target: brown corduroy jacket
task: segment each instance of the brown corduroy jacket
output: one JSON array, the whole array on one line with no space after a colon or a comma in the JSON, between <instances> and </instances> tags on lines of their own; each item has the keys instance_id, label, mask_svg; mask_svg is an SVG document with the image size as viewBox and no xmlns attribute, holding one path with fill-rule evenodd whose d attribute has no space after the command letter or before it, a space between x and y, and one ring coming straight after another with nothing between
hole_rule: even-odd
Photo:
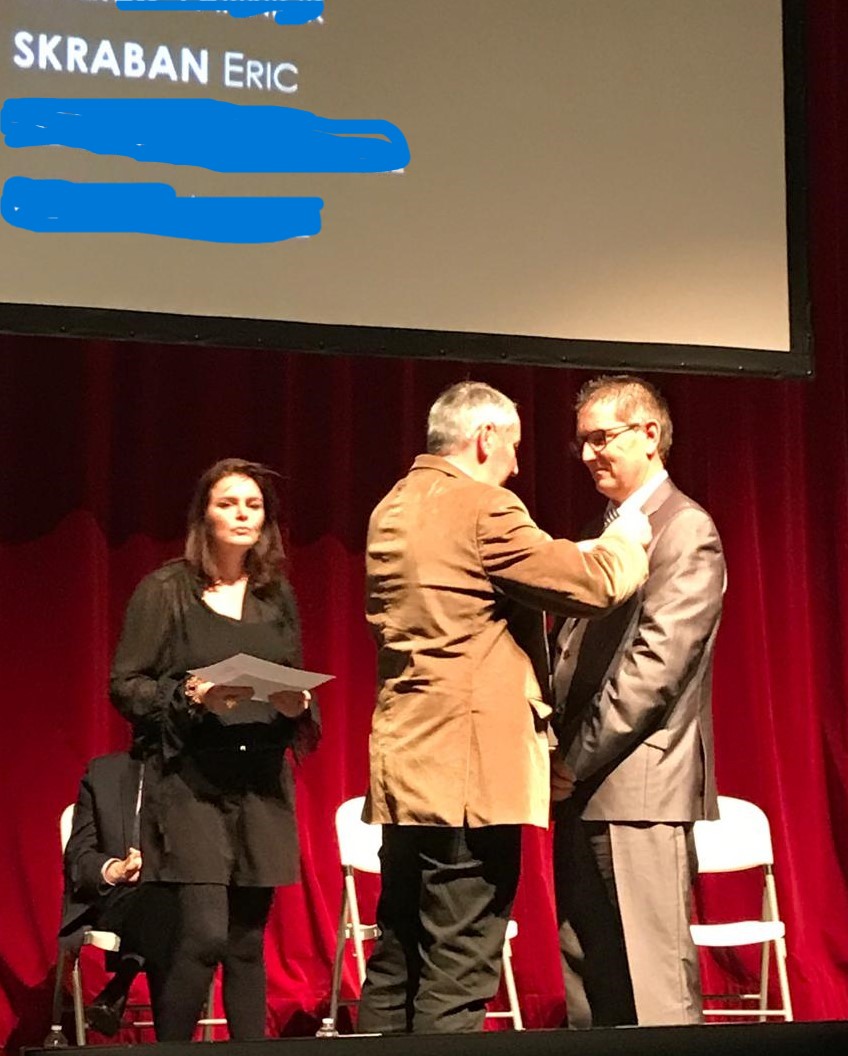
<instances>
[{"instance_id":1,"label":"brown corduroy jacket","mask_svg":"<svg viewBox=\"0 0 848 1056\"><path fill-rule=\"evenodd\" d=\"M522 502L510 491L473 480L441 456L423 455L374 510L369 523L367 547L367 616L378 644L378 692L370 740L370 791L365 810L366 820L389 824L471 826L526 823L546 828L549 816L549 770L547 724L550 713L546 647L542 609L566 615L601 615L625 599L645 580L648 564L642 547L612 533L587 554L567 540L554 540L535 525Z\"/></svg>"}]
</instances>

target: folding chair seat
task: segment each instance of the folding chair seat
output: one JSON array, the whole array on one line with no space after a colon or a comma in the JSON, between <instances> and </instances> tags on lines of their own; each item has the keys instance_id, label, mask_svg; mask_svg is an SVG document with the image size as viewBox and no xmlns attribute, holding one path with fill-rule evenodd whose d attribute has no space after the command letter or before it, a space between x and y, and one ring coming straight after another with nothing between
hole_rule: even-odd
<instances>
[{"instance_id":1,"label":"folding chair seat","mask_svg":"<svg viewBox=\"0 0 848 1056\"><path fill-rule=\"evenodd\" d=\"M330 1013L323 1030L335 1030L340 1005L357 1003L366 972L365 942L376 939L380 934L376 924L363 923L361 919L355 879L357 872L375 875L380 873L379 853L382 841L382 826L363 823L361 817L366 797L356 797L343 802L336 811L335 826L343 878L343 885L332 977ZM486 1012L487 1018L510 1019L515 1030L524 1030L512 964L512 940L519 934L516 920L509 920L503 947L503 975L509 1006L508 1010ZM340 996L345 952L348 942L352 943L358 984L356 995L351 1001L342 1001Z\"/></svg>"},{"instance_id":2,"label":"folding chair seat","mask_svg":"<svg viewBox=\"0 0 848 1056\"><path fill-rule=\"evenodd\" d=\"M755 1017L762 1021L769 1017L779 1017L792 1022L793 1014L786 964L785 924L780 918L773 867L773 850L769 822L764 812L754 804L740 799L718 796L720 820L695 822L694 835L700 874L737 872L760 868L763 877L761 918L718 923L691 924L691 933L695 944L701 947L736 947L756 945L761 946L759 989L754 993L734 993L705 995L705 1000L731 1001L745 1003L756 1002L756 1008L704 1008L704 1016ZM773 949L781 1003L779 1007L768 1007L770 956Z\"/></svg>"}]
</instances>

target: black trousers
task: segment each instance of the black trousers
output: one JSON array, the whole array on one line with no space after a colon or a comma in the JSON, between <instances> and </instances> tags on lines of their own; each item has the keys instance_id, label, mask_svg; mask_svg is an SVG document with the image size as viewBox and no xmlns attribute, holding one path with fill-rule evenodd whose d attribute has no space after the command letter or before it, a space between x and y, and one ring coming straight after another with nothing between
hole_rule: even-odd
<instances>
[{"instance_id":1,"label":"black trousers","mask_svg":"<svg viewBox=\"0 0 848 1056\"><path fill-rule=\"evenodd\" d=\"M376 917L381 933L368 962L358 1017L358 1032L403 1033L471 1032L482 1028L486 1002L496 994L500 978L503 942L519 878L521 839L520 826L490 826L482 828L384 825L381 854L382 884Z\"/></svg>"},{"instance_id":2,"label":"black trousers","mask_svg":"<svg viewBox=\"0 0 848 1056\"><path fill-rule=\"evenodd\" d=\"M273 888L238 887L215 884L158 884L143 885L168 888L175 901L177 924L164 971L149 979L157 1041L188 1041L192 1037L203 1006L216 965L222 963L222 996L230 1034L232 1040L251 1040L264 1038L266 1017L266 982L264 960L264 933L273 895Z\"/></svg>"},{"instance_id":3,"label":"black trousers","mask_svg":"<svg viewBox=\"0 0 848 1056\"><path fill-rule=\"evenodd\" d=\"M176 927L177 915L176 899L169 885L149 884L115 885L103 898L98 908L96 927L114 932L120 936L121 943L119 952L106 954L106 967L117 974L97 999L109 1002L125 994L136 973L143 969L147 974L151 995L160 989Z\"/></svg>"}]
</instances>

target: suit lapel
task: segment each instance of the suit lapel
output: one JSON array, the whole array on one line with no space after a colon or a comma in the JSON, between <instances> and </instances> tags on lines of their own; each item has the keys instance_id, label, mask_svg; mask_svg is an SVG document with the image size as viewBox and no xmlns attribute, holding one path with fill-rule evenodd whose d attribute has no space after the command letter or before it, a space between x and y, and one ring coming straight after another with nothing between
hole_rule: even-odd
<instances>
[{"instance_id":1,"label":"suit lapel","mask_svg":"<svg viewBox=\"0 0 848 1056\"><path fill-rule=\"evenodd\" d=\"M549 656L555 656L557 644L560 633L565 625L569 624L569 629L573 629L582 617L567 617L558 615L554 617L548 639L548 648ZM577 538L583 540L597 538L603 530L603 515L599 515L587 523Z\"/></svg>"},{"instance_id":2,"label":"suit lapel","mask_svg":"<svg viewBox=\"0 0 848 1056\"><path fill-rule=\"evenodd\" d=\"M589 620L580 647L580 651L565 701L557 701L557 715L561 744L568 746L575 735L582 721L584 711L606 679L610 666L614 661L627 630L641 603L641 589L631 598L602 618ZM647 552L650 557L658 535L667 521L670 511L665 503L678 489L666 478L648 498L641 508L650 520L653 536ZM588 529L600 531L601 518L592 521Z\"/></svg>"},{"instance_id":3,"label":"suit lapel","mask_svg":"<svg viewBox=\"0 0 848 1056\"><path fill-rule=\"evenodd\" d=\"M656 543L659 533L665 525L671 512L671 507L667 506L668 501L678 490L670 479L666 479L649 497L643 505L642 510L648 516L652 531L652 539L647 551L649 558Z\"/></svg>"}]
</instances>

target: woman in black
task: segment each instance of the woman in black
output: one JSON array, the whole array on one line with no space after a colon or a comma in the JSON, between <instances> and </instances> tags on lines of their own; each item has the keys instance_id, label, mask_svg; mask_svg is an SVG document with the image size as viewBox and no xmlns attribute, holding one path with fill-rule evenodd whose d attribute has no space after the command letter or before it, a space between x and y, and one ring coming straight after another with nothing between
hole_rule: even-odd
<instances>
[{"instance_id":1,"label":"woman in black","mask_svg":"<svg viewBox=\"0 0 848 1056\"><path fill-rule=\"evenodd\" d=\"M239 722L239 705L253 696L251 686L224 686L202 681L189 673L241 652L293 667L302 667L299 622L294 594L280 571L283 552L277 519L278 505L269 470L256 463L230 458L211 467L200 479L189 511L185 558L165 565L141 581L129 604L111 672L111 697L117 709L133 724L134 750L145 762L141 818L142 882L168 884L178 904L179 924L166 968L149 979L158 1040L190 1040L217 962L223 966L223 999L231 1037L241 1040L263 1037L265 1022L264 932L274 888L297 880L299 860L292 777L284 752L290 746L298 756L314 745L318 735L307 692L273 693L264 721Z\"/></svg>"}]
</instances>

